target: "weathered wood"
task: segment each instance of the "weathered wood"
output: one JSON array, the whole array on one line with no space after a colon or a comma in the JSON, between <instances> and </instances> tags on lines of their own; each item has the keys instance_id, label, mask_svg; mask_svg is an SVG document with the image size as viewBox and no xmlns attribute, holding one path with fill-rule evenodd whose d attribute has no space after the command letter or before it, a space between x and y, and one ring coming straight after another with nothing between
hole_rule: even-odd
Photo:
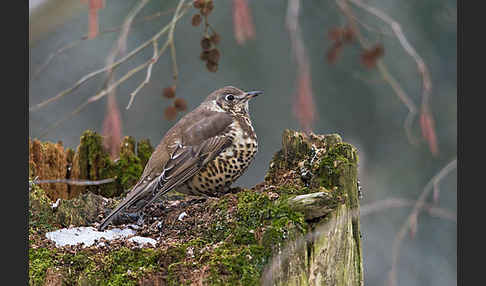
<instances>
[{"instance_id":1,"label":"weathered wood","mask_svg":"<svg viewBox=\"0 0 486 286\"><path fill-rule=\"evenodd\" d=\"M299 170L301 174L300 181L306 172L312 172L312 177L308 180L307 185L315 185L319 181L318 189L324 191L295 196L289 200L289 204L293 209L303 212L308 223L308 234L295 233L295 238L279 249L278 253L268 267L263 280L266 285L363 285L363 275L362 254L359 223L359 208L357 182L357 167L358 159L356 149L350 145L342 142L341 138L337 135L329 135L321 136L311 135L307 138L301 134L287 130L283 136L282 154L276 154L272 163L273 167L269 172L280 175L271 179L274 184L286 176L281 171L290 166L306 167L306 170ZM301 184L297 175L284 179L297 185ZM324 152L317 158L313 156L320 151ZM309 154L314 154L310 159Z\"/></svg>"},{"instance_id":2,"label":"weathered wood","mask_svg":"<svg viewBox=\"0 0 486 286\"><path fill-rule=\"evenodd\" d=\"M297 211L303 212L306 220L310 220L322 217L326 215L336 207L331 207L334 202L331 195L326 192L317 192L303 195L299 195L292 198L288 200L290 207Z\"/></svg>"}]
</instances>

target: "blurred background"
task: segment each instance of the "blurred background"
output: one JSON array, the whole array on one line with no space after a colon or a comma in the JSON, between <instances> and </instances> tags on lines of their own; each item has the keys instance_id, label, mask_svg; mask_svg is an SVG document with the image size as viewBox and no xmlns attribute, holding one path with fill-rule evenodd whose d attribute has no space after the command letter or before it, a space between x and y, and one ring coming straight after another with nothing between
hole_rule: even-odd
<instances>
[{"instance_id":1,"label":"blurred background","mask_svg":"<svg viewBox=\"0 0 486 286\"><path fill-rule=\"evenodd\" d=\"M103 72L70 93L39 108L35 106L71 87L84 76L104 67L121 34L126 16L144 1L136 0L72 0L29 0L29 136L43 140L62 141L65 147L75 148L83 131L90 128L102 133L104 123L120 130L122 136L131 135L137 139L148 138L156 146L165 133L186 111L179 112L172 121L174 100L163 96L164 88L177 85L175 95L186 102L188 111L196 107L211 91L230 84L244 90L264 90L264 95L252 101L250 108L253 123L259 139L259 151L253 164L235 185L250 187L262 181L273 154L281 148L281 132L287 128L302 130L310 127L316 134L339 133L345 141L357 147L360 156L359 175L363 191L361 224L366 285L384 285L392 266L393 243L427 184L437 189L426 197L426 210L420 213L416 225L404 236L396 269L398 285L457 285L457 227L456 223L457 173L455 168L457 133L457 2L450 0L296 1L299 15L297 33L288 29L286 16L291 6L287 1L214 0L214 7L207 16L210 36L214 31L221 37L216 47L220 55L216 71L209 71L205 61L200 59L202 38L205 31L205 21L198 25L193 15L201 12L188 1L181 11L185 13L176 23L174 36L178 73L177 82L173 78L173 65L169 48L153 66L149 83L139 91L128 110L130 95L147 76L146 68L135 74L117 87L109 105L108 96L78 108L102 89L107 77ZM115 61L130 53L170 23L179 2L151 0L138 11ZM423 77L417 69L417 63L404 48L388 24L355 3L375 7L400 24L404 36L425 64L430 74L431 90L424 93ZM119 66L113 74L115 81L153 56L153 47L149 46ZM397 85L384 79L382 66L394 78L409 102L405 104L397 94ZM353 41L339 38L350 24L352 18L360 34L352 30ZM404 123L411 110L415 112L408 136ZM346 3L353 16L342 11L341 3ZM366 51L359 41L360 37L370 43ZM159 49L168 37L166 33L159 38Z\"/></svg>"}]
</instances>

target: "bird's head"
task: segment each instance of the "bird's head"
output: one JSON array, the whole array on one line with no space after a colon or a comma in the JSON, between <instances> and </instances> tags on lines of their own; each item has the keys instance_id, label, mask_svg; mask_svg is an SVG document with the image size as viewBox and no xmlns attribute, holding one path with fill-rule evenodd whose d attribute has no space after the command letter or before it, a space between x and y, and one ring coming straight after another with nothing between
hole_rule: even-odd
<instances>
[{"instance_id":1,"label":"bird's head","mask_svg":"<svg viewBox=\"0 0 486 286\"><path fill-rule=\"evenodd\" d=\"M248 103L250 99L259 95L263 93L262 91L255 91L245 92L237 88L231 86L227 86L213 92L206 98L205 102L210 105L210 108L216 111L223 112L229 112L233 114L248 114Z\"/></svg>"}]
</instances>

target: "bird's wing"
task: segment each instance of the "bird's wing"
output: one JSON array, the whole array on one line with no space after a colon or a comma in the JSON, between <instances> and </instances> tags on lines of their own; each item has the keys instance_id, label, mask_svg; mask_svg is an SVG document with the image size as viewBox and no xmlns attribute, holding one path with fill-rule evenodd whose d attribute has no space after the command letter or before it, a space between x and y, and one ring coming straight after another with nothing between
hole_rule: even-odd
<instances>
[{"instance_id":1,"label":"bird's wing","mask_svg":"<svg viewBox=\"0 0 486 286\"><path fill-rule=\"evenodd\" d=\"M229 136L224 136L224 132L231 123L231 118L223 113L217 113L193 123L183 130L183 134L191 134L182 136L174 136L175 140L168 147L169 155L165 163L162 167L161 172L148 170L138 183L136 184L127 196L100 224L99 229L104 229L108 224L118 213L126 208L136 206L135 209L140 209L154 201L158 197L166 193L184 182L190 178L232 143Z\"/></svg>"}]
</instances>

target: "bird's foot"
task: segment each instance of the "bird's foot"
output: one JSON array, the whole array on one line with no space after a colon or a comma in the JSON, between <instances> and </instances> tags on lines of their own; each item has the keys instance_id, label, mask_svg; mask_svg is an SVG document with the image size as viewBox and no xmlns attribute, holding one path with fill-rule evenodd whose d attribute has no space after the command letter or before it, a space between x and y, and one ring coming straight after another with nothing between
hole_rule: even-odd
<instances>
[{"instance_id":1,"label":"bird's foot","mask_svg":"<svg viewBox=\"0 0 486 286\"><path fill-rule=\"evenodd\" d=\"M139 215L138 219L137 220L136 224L141 227L143 226L145 220L143 212L142 211Z\"/></svg>"}]
</instances>

